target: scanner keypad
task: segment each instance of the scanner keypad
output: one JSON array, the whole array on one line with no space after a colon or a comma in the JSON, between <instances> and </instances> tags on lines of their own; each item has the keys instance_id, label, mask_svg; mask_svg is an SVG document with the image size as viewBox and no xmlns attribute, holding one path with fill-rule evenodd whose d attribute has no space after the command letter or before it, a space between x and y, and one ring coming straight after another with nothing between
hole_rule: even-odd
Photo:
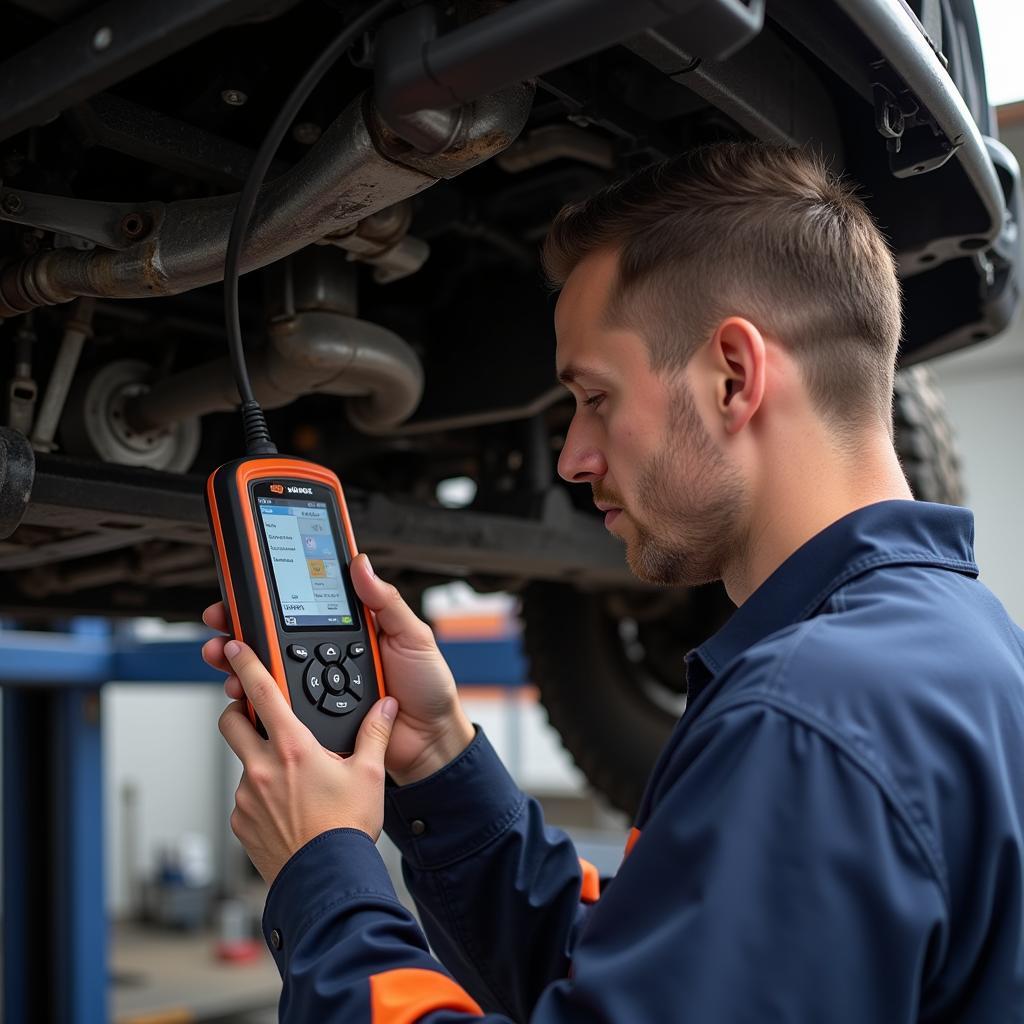
<instances>
[{"instance_id":1,"label":"scanner keypad","mask_svg":"<svg viewBox=\"0 0 1024 1024\"><path fill-rule=\"evenodd\" d=\"M332 716L348 715L359 706L366 692L366 678L370 678L368 645L363 641L348 643L346 649L342 644L331 642L321 643L315 646L315 656L309 656L308 650L300 645L291 645L287 653L297 661L297 648L307 655L303 670L303 690L308 700L317 706L320 711Z\"/></svg>"}]
</instances>

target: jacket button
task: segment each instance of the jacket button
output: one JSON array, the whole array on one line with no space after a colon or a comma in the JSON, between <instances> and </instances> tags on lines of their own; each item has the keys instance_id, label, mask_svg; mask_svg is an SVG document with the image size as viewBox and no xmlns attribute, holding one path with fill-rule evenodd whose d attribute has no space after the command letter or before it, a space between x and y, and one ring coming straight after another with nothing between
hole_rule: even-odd
<instances>
[{"instance_id":1,"label":"jacket button","mask_svg":"<svg viewBox=\"0 0 1024 1024\"><path fill-rule=\"evenodd\" d=\"M271 933L270 937L272 946L276 950L280 950L282 943L282 939L280 931L278 929L274 929Z\"/></svg>"},{"instance_id":2,"label":"jacket button","mask_svg":"<svg viewBox=\"0 0 1024 1024\"><path fill-rule=\"evenodd\" d=\"M410 825L411 832L415 836L420 836L426 831L426 825L424 821L418 819L412 821Z\"/></svg>"}]
</instances>

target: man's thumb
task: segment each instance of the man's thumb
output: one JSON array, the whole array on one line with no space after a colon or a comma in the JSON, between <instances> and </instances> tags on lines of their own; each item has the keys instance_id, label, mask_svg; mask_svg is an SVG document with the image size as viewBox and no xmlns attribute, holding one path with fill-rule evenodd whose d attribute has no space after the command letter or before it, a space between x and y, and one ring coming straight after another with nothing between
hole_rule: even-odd
<instances>
[{"instance_id":1,"label":"man's thumb","mask_svg":"<svg viewBox=\"0 0 1024 1024\"><path fill-rule=\"evenodd\" d=\"M351 562L349 567L351 580L359 598L363 601L374 611L379 611L389 598L391 589L385 580L378 577L373 569L369 559L364 553L360 553Z\"/></svg>"},{"instance_id":2,"label":"man's thumb","mask_svg":"<svg viewBox=\"0 0 1024 1024\"><path fill-rule=\"evenodd\" d=\"M376 703L364 720L357 735L353 756L359 758L383 763L398 706L394 697L386 697Z\"/></svg>"}]
</instances>

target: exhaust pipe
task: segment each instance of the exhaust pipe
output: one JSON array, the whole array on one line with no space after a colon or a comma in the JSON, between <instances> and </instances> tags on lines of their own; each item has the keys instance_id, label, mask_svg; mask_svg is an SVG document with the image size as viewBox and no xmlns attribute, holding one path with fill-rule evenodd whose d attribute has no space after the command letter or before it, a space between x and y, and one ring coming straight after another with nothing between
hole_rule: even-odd
<instances>
[{"instance_id":1,"label":"exhaust pipe","mask_svg":"<svg viewBox=\"0 0 1024 1024\"><path fill-rule=\"evenodd\" d=\"M380 433L405 421L417 408L423 392L423 371L412 348L396 334L371 322L332 312L308 311L269 326L269 346L249 357L251 383L256 398L265 409L283 406L306 394L317 392L348 397L348 416L358 428L368 433ZM155 384L151 390L133 400L124 413L136 431L165 428L186 419L213 412L237 409L239 399L229 360L224 358L183 371Z\"/></svg>"},{"instance_id":2,"label":"exhaust pipe","mask_svg":"<svg viewBox=\"0 0 1024 1024\"><path fill-rule=\"evenodd\" d=\"M240 264L243 273L264 267L330 235L344 235L356 229L362 220L428 188L442 178L453 178L505 149L519 135L531 108L534 85L526 82L488 95L453 111L419 113L420 137L435 140L428 153L413 147L387 126L367 93L351 102L302 161L262 189ZM38 307L68 302L78 297L137 298L173 295L222 280L227 239L238 196L233 195L168 204L146 204L149 234L133 247L122 251L56 249L42 252L9 266L0 273L0 318L21 314Z\"/></svg>"},{"instance_id":3,"label":"exhaust pipe","mask_svg":"<svg viewBox=\"0 0 1024 1024\"><path fill-rule=\"evenodd\" d=\"M276 290L282 305L271 311L266 348L251 353L248 360L253 392L265 408L281 407L308 393L322 393L345 396L350 421L366 433L386 432L404 421L414 412L422 397L424 378L419 358L407 342L390 330L357 317L355 273L350 263L336 250L315 246L284 261ZM236 409L240 400L228 357L195 366L158 382L125 405L125 415L134 430L145 431L167 428L182 421L208 413Z\"/></svg>"}]
</instances>

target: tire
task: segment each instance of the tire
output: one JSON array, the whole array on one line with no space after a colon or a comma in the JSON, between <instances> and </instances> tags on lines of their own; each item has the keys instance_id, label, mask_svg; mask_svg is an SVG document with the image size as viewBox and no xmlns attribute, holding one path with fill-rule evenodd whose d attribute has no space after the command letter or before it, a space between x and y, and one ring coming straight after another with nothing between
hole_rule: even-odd
<instances>
[{"instance_id":1,"label":"tire","mask_svg":"<svg viewBox=\"0 0 1024 1024\"><path fill-rule=\"evenodd\" d=\"M898 374L894 396L895 445L905 474L915 497L920 500L956 505L964 504L966 497L961 475L961 462L955 442L953 430L945 409L945 401L928 370L923 367L913 367Z\"/></svg>"},{"instance_id":2,"label":"tire","mask_svg":"<svg viewBox=\"0 0 1024 1024\"><path fill-rule=\"evenodd\" d=\"M721 584L690 589L606 592L580 591L567 584L531 583L522 593L523 636L531 674L552 725L591 785L615 807L633 816L654 762L685 706L685 654L716 631L733 610ZM924 368L913 368L899 374L894 401L895 440L911 489L917 499L957 504L964 500L959 461L941 397Z\"/></svg>"}]
</instances>

